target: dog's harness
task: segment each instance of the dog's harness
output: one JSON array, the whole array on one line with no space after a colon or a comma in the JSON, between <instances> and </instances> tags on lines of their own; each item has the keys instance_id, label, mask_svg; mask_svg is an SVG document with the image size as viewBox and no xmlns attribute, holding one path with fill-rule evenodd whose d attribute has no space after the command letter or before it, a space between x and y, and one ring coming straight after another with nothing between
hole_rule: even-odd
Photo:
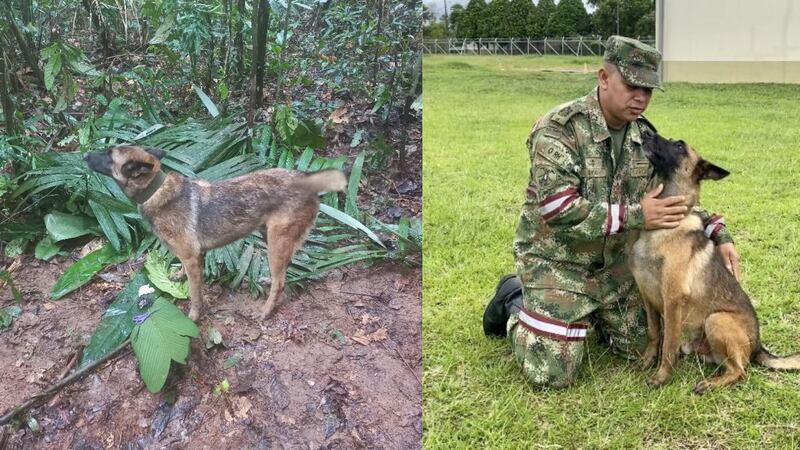
<instances>
[{"instance_id":1,"label":"dog's harness","mask_svg":"<svg viewBox=\"0 0 800 450\"><path fill-rule=\"evenodd\" d=\"M155 192L159 189L165 180L166 176L163 171L159 171L144 190L134 196L134 199L137 203L142 204L151 198Z\"/></svg>"}]
</instances>

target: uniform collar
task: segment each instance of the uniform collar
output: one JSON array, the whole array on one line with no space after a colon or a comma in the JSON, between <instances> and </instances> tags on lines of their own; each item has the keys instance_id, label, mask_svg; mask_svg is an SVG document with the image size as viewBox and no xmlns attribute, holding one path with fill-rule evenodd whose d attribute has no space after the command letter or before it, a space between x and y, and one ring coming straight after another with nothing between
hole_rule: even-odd
<instances>
[{"instance_id":1,"label":"uniform collar","mask_svg":"<svg viewBox=\"0 0 800 450\"><path fill-rule=\"evenodd\" d=\"M601 142L611 137L599 102L599 91L597 87L585 97L587 110L590 121L590 126L594 142Z\"/></svg>"},{"instance_id":2,"label":"uniform collar","mask_svg":"<svg viewBox=\"0 0 800 450\"><path fill-rule=\"evenodd\" d=\"M608 126L602 111L599 99L599 90L596 86L585 98L586 106L591 125L591 130L594 142L601 142L610 138L610 134L608 130ZM638 121L634 121L628 125L628 134L633 142L641 145L642 139Z\"/></svg>"}]
</instances>

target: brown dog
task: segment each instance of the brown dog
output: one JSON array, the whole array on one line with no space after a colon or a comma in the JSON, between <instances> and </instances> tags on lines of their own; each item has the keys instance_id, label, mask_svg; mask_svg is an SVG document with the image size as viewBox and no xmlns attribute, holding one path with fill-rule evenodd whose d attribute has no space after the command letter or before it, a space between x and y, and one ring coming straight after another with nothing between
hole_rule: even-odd
<instances>
[{"instance_id":1,"label":"brown dog","mask_svg":"<svg viewBox=\"0 0 800 450\"><path fill-rule=\"evenodd\" d=\"M663 317L663 338L659 368L648 384L656 388L667 382L676 361L680 346L684 351L700 353L707 361L723 365L725 370L721 375L699 382L693 391L700 394L711 388L732 384L744 378L746 366L752 362L774 369L800 369L800 355L780 358L770 354L761 346L758 321L750 299L727 268L711 240L706 237L701 219L696 214L688 214L676 229L641 231L630 252L631 269L644 300L648 325L648 346L642 358L643 365L648 368L655 362L658 351L660 321ZM697 204L701 180L718 180L728 175L727 171L706 161L682 141L671 141L652 134L645 137L644 151L652 164L658 181L665 185L661 196L684 195L690 208Z\"/></svg>"},{"instance_id":2,"label":"brown dog","mask_svg":"<svg viewBox=\"0 0 800 450\"><path fill-rule=\"evenodd\" d=\"M310 173L295 172L283 169L262 170L216 183L189 179L175 172L163 174L160 161L165 151L121 144L104 153L90 153L84 158L91 169L114 179L124 192L138 203L141 215L151 226L155 234L181 261L189 281L191 301L190 318L195 321L200 317L203 305L202 291L204 254L207 250L223 246L247 235L258 228L262 232L268 245L268 258L271 280L270 294L258 318L267 317L281 301L287 268L295 251L303 244L306 234L314 224L319 208L319 193L345 190L347 182L344 173L335 169Z\"/></svg>"}]
</instances>

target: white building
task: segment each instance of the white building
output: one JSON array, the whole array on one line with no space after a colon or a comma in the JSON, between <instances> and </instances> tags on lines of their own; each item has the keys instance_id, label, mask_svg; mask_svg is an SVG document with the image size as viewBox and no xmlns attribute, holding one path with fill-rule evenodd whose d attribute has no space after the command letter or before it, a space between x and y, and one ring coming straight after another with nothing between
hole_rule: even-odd
<instances>
[{"instance_id":1,"label":"white building","mask_svg":"<svg viewBox=\"0 0 800 450\"><path fill-rule=\"evenodd\" d=\"M718 83L751 82L800 83L800 0L656 0L656 45L663 55L662 78L668 82L677 81Z\"/></svg>"}]
</instances>

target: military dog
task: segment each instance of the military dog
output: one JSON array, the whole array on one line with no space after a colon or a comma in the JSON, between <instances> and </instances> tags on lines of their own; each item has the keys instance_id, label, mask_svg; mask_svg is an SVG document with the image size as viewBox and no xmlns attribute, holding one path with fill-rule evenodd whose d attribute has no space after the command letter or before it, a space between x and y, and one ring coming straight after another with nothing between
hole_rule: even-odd
<instances>
[{"instance_id":1,"label":"military dog","mask_svg":"<svg viewBox=\"0 0 800 450\"><path fill-rule=\"evenodd\" d=\"M281 301L287 268L295 251L303 244L306 234L314 224L319 208L319 193L345 190L347 182L343 172L336 170L327 170L311 173L296 172L283 169L263 170L215 183L187 178L175 172L165 173L161 171L161 159L166 152L156 149L147 149L130 145L119 145L103 153L88 153L84 159L91 169L114 179L126 195L135 200L142 216L151 226L155 234L180 260L189 281L191 302L189 317L195 321L201 316L203 305L202 287L204 254L207 250L223 246L247 235L258 228L262 232L268 245L268 258L271 280L269 296L259 316L260 320L267 317Z\"/></svg>"},{"instance_id":2,"label":"military dog","mask_svg":"<svg viewBox=\"0 0 800 450\"><path fill-rule=\"evenodd\" d=\"M752 362L769 368L789 370L800 369L800 354L782 358L770 354L761 344L757 317L750 300L724 262L711 240L706 237L700 217L689 213L676 228L640 232L631 249L629 261L631 269L644 300L647 322L648 345L641 360L644 367L654 365L658 353L659 333L663 317L663 337L659 367L655 375L647 383L655 388L668 381L679 351L699 353L707 361L725 366L722 374L699 382L693 390L700 395L709 389L734 383L744 378L746 366ZM672 141L655 134L645 135L644 150L654 169L656 181L665 185L661 196L684 195L690 208L697 204L701 180L719 180L728 175L727 171L701 158L696 151L682 141Z\"/></svg>"}]
</instances>

